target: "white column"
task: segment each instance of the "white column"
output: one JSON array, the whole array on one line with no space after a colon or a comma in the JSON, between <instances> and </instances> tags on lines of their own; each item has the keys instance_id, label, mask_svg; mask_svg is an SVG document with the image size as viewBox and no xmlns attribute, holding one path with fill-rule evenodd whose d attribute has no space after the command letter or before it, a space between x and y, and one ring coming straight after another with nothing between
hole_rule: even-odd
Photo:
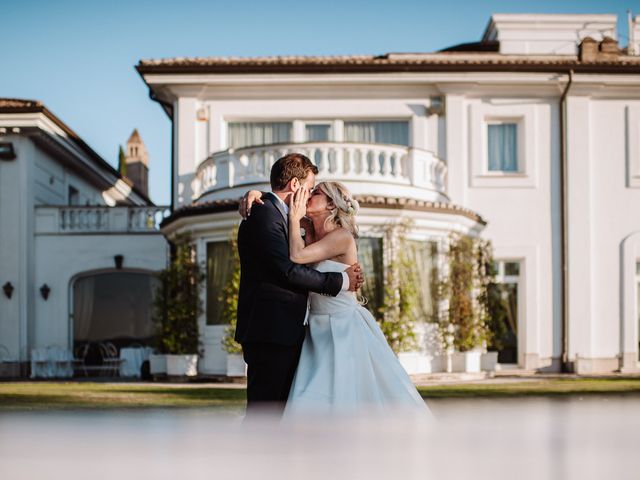
<instances>
[{"instance_id":1,"label":"white column","mask_svg":"<svg viewBox=\"0 0 640 480\"><path fill-rule=\"evenodd\" d=\"M567 101L567 131L566 135L567 163L567 183L568 261L568 335L570 360L574 360L576 356L587 358L593 358L593 324L594 298L592 272L593 259L592 210L592 160L589 147L590 129L590 105L588 97L568 96ZM588 368L585 363L582 368ZM580 369L580 365L575 366Z\"/></svg>"},{"instance_id":2,"label":"white column","mask_svg":"<svg viewBox=\"0 0 640 480\"><path fill-rule=\"evenodd\" d=\"M445 95L446 115L445 119L446 151L445 161L448 169L446 191L452 202L462 205L466 205L466 185L468 181L467 155L465 154L466 140L468 134L468 130L465 123L464 104L464 96L460 94L449 94Z\"/></svg>"},{"instance_id":3,"label":"white column","mask_svg":"<svg viewBox=\"0 0 640 480\"><path fill-rule=\"evenodd\" d=\"M174 145L176 153L174 160L175 161L174 194L174 204L175 208L191 203L193 194L191 184L195 174L196 162L196 99L182 97L176 103L174 109L174 118L176 139Z\"/></svg>"}]
</instances>

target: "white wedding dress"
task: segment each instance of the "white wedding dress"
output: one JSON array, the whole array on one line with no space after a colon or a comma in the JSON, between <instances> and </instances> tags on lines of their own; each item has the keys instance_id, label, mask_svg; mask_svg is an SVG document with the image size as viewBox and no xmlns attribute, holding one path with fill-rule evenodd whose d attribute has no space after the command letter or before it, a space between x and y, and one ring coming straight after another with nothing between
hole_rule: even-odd
<instances>
[{"instance_id":1,"label":"white wedding dress","mask_svg":"<svg viewBox=\"0 0 640 480\"><path fill-rule=\"evenodd\" d=\"M308 324L299 362L283 416L288 417L301 413L388 413L392 410L407 413L412 412L431 417L431 413L390 347L371 313L358 303L354 292L342 291L335 298L310 292L310 311L308 317ZM320 272L342 272L349 266L332 260L323 260L313 267Z\"/></svg>"}]
</instances>

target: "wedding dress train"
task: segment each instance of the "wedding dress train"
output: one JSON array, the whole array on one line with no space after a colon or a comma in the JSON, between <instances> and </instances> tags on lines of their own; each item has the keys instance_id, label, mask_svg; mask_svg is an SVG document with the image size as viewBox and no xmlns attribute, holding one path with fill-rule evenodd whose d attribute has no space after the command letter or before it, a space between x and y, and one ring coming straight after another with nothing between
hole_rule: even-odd
<instances>
[{"instance_id":1,"label":"wedding dress train","mask_svg":"<svg viewBox=\"0 0 640 480\"><path fill-rule=\"evenodd\" d=\"M311 293L307 331L298 365L285 409L285 417L300 413L370 413L395 411L417 413L421 416L431 417L431 413L388 344L380 328L369 311L358 303L353 292L343 291L334 297ZM349 266L329 259L318 263L314 268L322 272L342 271Z\"/></svg>"}]
</instances>

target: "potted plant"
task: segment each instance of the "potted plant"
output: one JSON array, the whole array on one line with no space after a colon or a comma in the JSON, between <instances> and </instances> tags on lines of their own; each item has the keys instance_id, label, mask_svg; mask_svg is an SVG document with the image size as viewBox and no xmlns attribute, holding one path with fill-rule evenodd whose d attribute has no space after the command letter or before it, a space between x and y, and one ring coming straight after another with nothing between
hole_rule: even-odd
<instances>
[{"instance_id":1,"label":"potted plant","mask_svg":"<svg viewBox=\"0 0 640 480\"><path fill-rule=\"evenodd\" d=\"M488 243L463 235L454 234L450 237L448 253L448 276L442 281L441 289L448 304L447 312L440 322L441 333L447 358L447 371L476 373L481 371L481 357L490 333L487 327L488 320L486 290L486 262L490 261L490 248Z\"/></svg>"},{"instance_id":2,"label":"potted plant","mask_svg":"<svg viewBox=\"0 0 640 480\"><path fill-rule=\"evenodd\" d=\"M154 300L154 321L156 328L156 336L157 350L166 357L166 373L170 376L197 376L197 363L200 344L198 326L198 319L202 312L201 300L199 293L201 283L204 278L203 270L196 261L194 250L191 243L190 234L178 234L173 241L173 253L169 266L159 274L160 282Z\"/></svg>"},{"instance_id":3,"label":"potted plant","mask_svg":"<svg viewBox=\"0 0 640 480\"><path fill-rule=\"evenodd\" d=\"M237 228L234 228L230 236L231 256L231 271L228 277L224 288L218 300L223 303L222 314L222 323L227 324L222 341L223 348L227 353L227 376L232 377L239 377L246 376L246 365L243 358L241 345L234 340L237 318L237 310L240 281L240 262L237 245Z\"/></svg>"}]
</instances>

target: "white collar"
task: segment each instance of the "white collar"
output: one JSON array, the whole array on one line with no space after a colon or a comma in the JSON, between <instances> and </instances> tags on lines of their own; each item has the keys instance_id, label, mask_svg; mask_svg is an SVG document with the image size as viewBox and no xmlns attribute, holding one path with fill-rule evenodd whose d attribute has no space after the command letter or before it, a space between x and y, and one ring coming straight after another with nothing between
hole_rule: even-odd
<instances>
[{"instance_id":1,"label":"white collar","mask_svg":"<svg viewBox=\"0 0 640 480\"><path fill-rule=\"evenodd\" d=\"M287 204L276 194L273 192L268 192L272 194L283 207L286 214L287 216L289 213L289 208Z\"/></svg>"}]
</instances>

